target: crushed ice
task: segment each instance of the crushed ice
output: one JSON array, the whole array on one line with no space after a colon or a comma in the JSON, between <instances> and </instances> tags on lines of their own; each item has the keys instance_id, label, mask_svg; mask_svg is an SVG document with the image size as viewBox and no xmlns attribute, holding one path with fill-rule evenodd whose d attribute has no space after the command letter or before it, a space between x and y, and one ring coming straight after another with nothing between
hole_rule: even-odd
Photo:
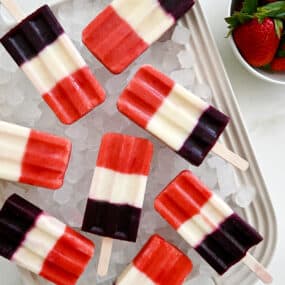
<instances>
[{"instance_id":1,"label":"crushed ice","mask_svg":"<svg viewBox=\"0 0 285 285\"><path fill-rule=\"evenodd\" d=\"M92 18L111 1L106 0L94 1L86 0L82 1L77 0L64 3L56 10L57 16L107 92L107 98L106 102L77 123L71 126L64 126L56 118L27 79L4 50L0 46L0 109L1 119L35 128L70 138L73 142L73 152L64 185L60 191L53 192L40 188L6 182L0 182L1 197L2 201L15 192L25 197L73 227L79 228L81 224L96 158L102 134L109 131L120 132L149 138L155 143L155 154L146 194L144 208L137 243L130 243L119 241L115 242L109 274L105 279L96 278L95 267L100 249L100 238L86 234L96 242L96 255L78 284L84 285L97 283L103 285L111 284L114 279L132 259L152 233L159 233L178 246L187 253L194 263L194 270L186 284L190 285L199 284L210 285L214 284L211 276L215 275L210 267L200 259L199 255L180 238L153 209L153 200L166 184L182 170L189 167L187 162L182 159L164 145L136 126L117 112L116 101L119 94L141 64L147 63L155 66L208 102L211 102L212 92L208 85L197 82L194 70L195 56L189 45L191 31L180 24L168 32L135 62L131 66L127 71L120 75L113 76L88 52L81 42L81 31ZM252 202L256 190L250 186L236 186L235 176L233 168L223 160L215 156L210 155L199 169L191 166L190 168L204 183L222 197L227 200L231 199L237 208L246 207ZM4 21L0 19L1 25Z\"/></svg>"}]
</instances>

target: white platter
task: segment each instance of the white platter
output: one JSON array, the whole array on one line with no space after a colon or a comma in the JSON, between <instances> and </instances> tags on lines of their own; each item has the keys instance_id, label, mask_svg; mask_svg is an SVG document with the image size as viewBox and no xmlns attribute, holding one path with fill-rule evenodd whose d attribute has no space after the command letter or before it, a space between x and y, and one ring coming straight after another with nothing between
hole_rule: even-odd
<instances>
[{"instance_id":1,"label":"white platter","mask_svg":"<svg viewBox=\"0 0 285 285\"><path fill-rule=\"evenodd\" d=\"M276 244L277 236L277 225L274 212L267 188L259 167L242 117L229 80L227 75L220 55L203 12L201 5L197 2L192 10L185 16L185 23L191 28L192 34L191 44L195 47L195 52L200 59L196 64L197 73L200 77L200 80L208 83L211 87L214 94L214 104L231 117L231 124L227 129L223 137L224 143L231 149L243 156L247 158L250 164L250 169L244 173L236 170L236 175L240 183L254 185L257 190L257 193L254 201L250 207L241 212L248 222L254 226L264 237L264 241L251 252L263 265L268 265L273 256ZM243 265L234 266L225 276L216 280L216 284L238 285L253 285L257 278Z\"/></svg>"},{"instance_id":2,"label":"white platter","mask_svg":"<svg viewBox=\"0 0 285 285\"><path fill-rule=\"evenodd\" d=\"M200 4L197 2L195 6L183 21L191 28L192 34L191 40L194 51L200 59L196 64L197 77L202 82L206 82L210 85L214 95L214 104L220 109L230 116L232 120L223 137L224 143L231 149L243 156L247 158L251 166L249 170L244 174L236 170L236 175L240 183L254 185L257 190L257 194L255 200L250 207L240 213L264 236L264 241L252 251L253 255L264 265L268 265L273 255L276 243L277 235L277 227L273 209L267 189L258 165L236 100L225 70L222 61L206 20ZM237 265L224 276L215 280L217 285L252 285L256 280L255 276L243 265ZM37 7L43 1L33 1ZM3 267L0 266L0 272L3 273ZM64 2L62 1L52 1L55 2Z\"/></svg>"}]
</instances>

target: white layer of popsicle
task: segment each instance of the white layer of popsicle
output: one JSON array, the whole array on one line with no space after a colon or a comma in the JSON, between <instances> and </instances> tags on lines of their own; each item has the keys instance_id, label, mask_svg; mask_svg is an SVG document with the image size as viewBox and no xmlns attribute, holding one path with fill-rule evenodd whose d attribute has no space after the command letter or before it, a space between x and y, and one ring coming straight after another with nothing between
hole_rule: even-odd
<instances>
[{"instance_id":1,"label":"white layer of popsicle","mask_svg":"<svg viewBox=\"0 0 285 285\"><path fill-rule=\"evenodd\" d=\"M111 3L111 5L116 11L119 16L124 19L143 40L149 45L156 41L161 35L173 25L175 21L173 17L166 13L162 7L160 6L159 1L149 0L140 1L126 0L116 0Z\"/></svg>"}]
</instances>

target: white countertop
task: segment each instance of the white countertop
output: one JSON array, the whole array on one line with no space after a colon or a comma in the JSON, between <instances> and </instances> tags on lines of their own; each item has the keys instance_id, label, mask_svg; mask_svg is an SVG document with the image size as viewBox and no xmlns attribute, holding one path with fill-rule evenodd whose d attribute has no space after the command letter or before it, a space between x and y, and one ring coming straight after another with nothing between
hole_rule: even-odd
<instances>
[{"instance_id":1,"label":"white countertop","mask_svg":"<svg viewBox=\"0 0 285 285\"><path fill-rule=\"evenodd\" d=\"M285 152L283 148L285 144L285 86L274 85L263 81L250 74L247 70L242 67L233 54L229 42L225 37L227 32L226 25L223 19L227 14L229 0L200 0L221 53L231 82L245 120L254 149L263 174L268 187L277 218L278 226L278 243L274 258L270 266L270 270L274 277L274 284L284 284L285 276L284 263L285 265L285 223L282 217L285 215L285 208L282 203L285 201L285 192L283 187Z\"/></svg>"}]
</instances>

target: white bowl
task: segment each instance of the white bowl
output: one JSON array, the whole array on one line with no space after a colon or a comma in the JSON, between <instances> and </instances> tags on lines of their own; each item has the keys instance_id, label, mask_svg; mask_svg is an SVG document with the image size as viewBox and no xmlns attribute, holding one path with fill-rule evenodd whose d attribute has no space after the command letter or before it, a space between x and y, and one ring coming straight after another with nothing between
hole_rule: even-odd
<instances>
[{"instance_id":1,"label":"white bowl","mask_svg":"<svg viewBox=\"0 0 285 285\"><path fill-rule=\"evenodd\" d=\"M261 79L268 81L272 83L285 85L285 72L279 72L277 73L264 70L259 68L255 68L248 64L240 53L236 45L232 36L229 37L229 38L232 49L235 55L240 62L248 71L256 76ZM231 16L237 5L237 3L241 1L242 0L232 0L229 5L228 14L230 16Z\"/></svg>"}]
</instances>

